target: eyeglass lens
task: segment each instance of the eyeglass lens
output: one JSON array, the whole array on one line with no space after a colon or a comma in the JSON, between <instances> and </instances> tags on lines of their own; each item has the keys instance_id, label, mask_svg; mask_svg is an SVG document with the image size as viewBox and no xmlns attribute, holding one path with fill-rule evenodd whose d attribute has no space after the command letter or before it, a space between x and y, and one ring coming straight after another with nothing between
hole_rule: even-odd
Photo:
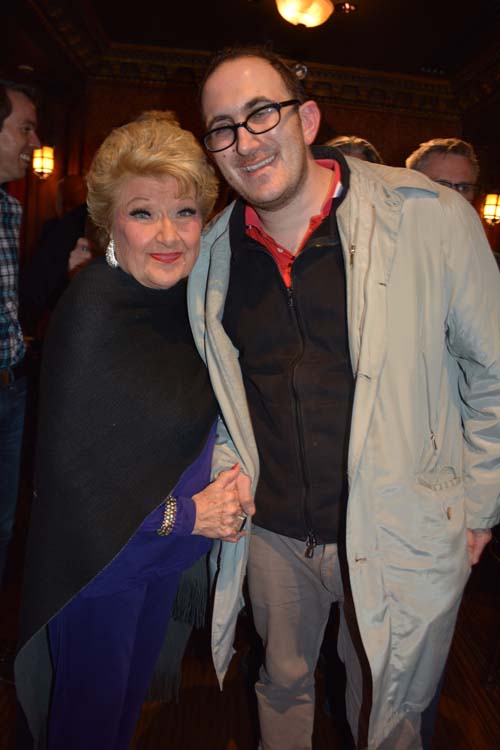
<instances>
[{"instance_id":1,"label":"eyeglass lens","mask_svg":"<svg viewBox=\"0 0 500 750\"><path fill-rule=\"evenodd\" d=\"M459 183L455 183L445 180L437 180L438 183L444 186L448 187L457 191L460 193L475 193L476 189L476 185L469 183L463 182Z\"/></svg>"},{"instance_id":2,"label":"eyeglass lens","mask_svg":"<svg viewBox=\"0 0 500 750\"><path fill-rule=\"evenodd\" d=\"M273 103L260 107L249 114L245 121L231 125L216 128L205 135L204 140L205 145L209 150L214 152L226 149L235 143L237 136L237 132L240 127L244 127L247 131L253 134L262 134L272 129L278 125L281 119L281 108L299 103L299 100L286 100L288 101Z\"/></svg>"}]
</instances>

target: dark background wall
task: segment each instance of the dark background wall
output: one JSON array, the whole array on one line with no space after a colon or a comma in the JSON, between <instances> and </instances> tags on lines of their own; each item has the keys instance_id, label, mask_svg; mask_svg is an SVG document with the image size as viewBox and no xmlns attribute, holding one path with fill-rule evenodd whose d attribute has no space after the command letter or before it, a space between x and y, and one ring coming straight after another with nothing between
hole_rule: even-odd
<instances>
[{"instance_id":1,"label":"dark background wall","mask_svg":"<svg viewBox=\"0 0 500 750\"><path fill-rule=\"evenodd\" d=\"M6 11L3 42L0 46L0 67L14 69L27 64L33 70L26 72L40 87L39 132L42 142L55 146L55 173L43 182L31 173L23 182L11 184L10 189L24 204L22 252L25 259L32 253L43 222L55 215L56 182L65 174L85 174L95 151L111 129L128 121L146 109L172 109L177 112L181 124L199 136L202 131L196 100L198 83L211 53L120 45L110 42L99 28L95 16L95 5L86 0L77 6L60 0L18 0L14 7ZM486 64L479 59L460 76L422 75L395 72L385 73L380 71L311 63L306 82L324 114L318 142L339 134L353 133L374 142L388 165L402 166L407 155L422 142L437 136L459 136L472 142L478 154L481 167L481 183L484 190L500 186L500 63L500 53ZM500 230L486 228L493 248L500 251ZM380 29L377 35L378 48L386 42Z\"/></svg>"}]
</instances>

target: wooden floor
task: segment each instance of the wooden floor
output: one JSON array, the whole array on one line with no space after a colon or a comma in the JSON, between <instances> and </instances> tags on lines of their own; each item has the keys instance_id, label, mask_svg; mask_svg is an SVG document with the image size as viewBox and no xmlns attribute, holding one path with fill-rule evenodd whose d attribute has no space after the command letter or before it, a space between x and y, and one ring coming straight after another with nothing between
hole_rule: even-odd
<instances>
[{"instance_id":1,"label":"wooden floor","mask_svg":"<svg viewBox=\"0 0 500 750\"><path fill-rule=\"evenodd\" d=\"M223 692L218 689L208 653L208 633L201 631L195 634L186 653L183 672L183 683L179 704L146 704L141 714L133 745L134 750L255 750L258 741L253 692L250 685L253 669L248 650L253 640L249 618L241 617L238 627L237 653L232 663ZM444 688L440 705L433 750L500 750L500 665L493 669L495 647L500 642L500 560L488 551L479 566L474 570L466 590L448 663ZM323 670L318 669L318 692L314 750L347 750L349 744L341 735L339 728L325 710ZM8 588L0 601L0 638L15 638L20 575L18 571L22 544L18 544L18 558L13 561L15 569ZM4 681L0 681L0 750L14 750L15 687ZM89 750L107 750L102 747Z\"/></svg>"}]
</instances>

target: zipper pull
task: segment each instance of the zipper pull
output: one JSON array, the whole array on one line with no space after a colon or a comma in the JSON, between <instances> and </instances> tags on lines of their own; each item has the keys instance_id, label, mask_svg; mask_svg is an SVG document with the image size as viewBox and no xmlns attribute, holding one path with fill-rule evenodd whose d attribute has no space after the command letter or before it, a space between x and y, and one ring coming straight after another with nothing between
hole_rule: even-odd
<instances>
[{"instance_id":1,"label":"zipper pull","mask_svg":"<svg viewBox=\"0 0 500 750\"><path fill-rule=\"evenodd\" d=\"M349 250L349 262L350 266L352 266L354 261L354 256L356 248L355 244L354 243L350 245Z\"/></svg>"},{"instance_id":2,"label":"zipper pull","mask_svg":"<svg viewBox=\"0 0 500 750\"><path fill-rule=\"evenodd\" d=\"M289 307L292 308L294 307L293 293L293 289L290 285L290 287L287 287L287 291L288 303Z\"/></svg>"},{"instance_id":3,"label":"zipper pull","mask_svg":"<svg viewBox=\"0 0 500 750\"><path fill-rule=\"evenodd\" d=\"M306 541L306 546L305 557L309 559L313 558L314 552L314 548L318 545L314 534L311 530L308 534Z\"/></svg>"},{"instance_id":4,"label":"zipper pull","mask_svg":"<svg viewBox=\"0 0 500 750\"><path fill-rule=\"evenodd\" d=\"M437 443L436 438L434 432L431 431L430 436L431 442L435 451L437 451Z\"/></svg>"}]
</instances>

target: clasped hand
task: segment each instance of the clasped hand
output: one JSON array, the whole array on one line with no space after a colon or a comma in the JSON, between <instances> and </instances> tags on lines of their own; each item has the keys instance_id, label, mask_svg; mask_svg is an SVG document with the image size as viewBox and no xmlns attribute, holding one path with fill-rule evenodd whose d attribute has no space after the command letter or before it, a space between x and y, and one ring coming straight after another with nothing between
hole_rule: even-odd
<instances>
[{"instance_id":1,"label":"clasped hand","mask_svg":"<svg viewBox=\"0 0 500 750\"><path fill-rule=\"evenodd\" d=\"M196 506L196 516L194 528L192 533L231 542L236 542L244 536L246 532L241 530L244 517L254 515L255 507L251 494L251 485L250 478L241 472L239 465L235 464L231 469L221 472L217 478L202 491L192 496Z\"/></svg>"}]
</instances>

